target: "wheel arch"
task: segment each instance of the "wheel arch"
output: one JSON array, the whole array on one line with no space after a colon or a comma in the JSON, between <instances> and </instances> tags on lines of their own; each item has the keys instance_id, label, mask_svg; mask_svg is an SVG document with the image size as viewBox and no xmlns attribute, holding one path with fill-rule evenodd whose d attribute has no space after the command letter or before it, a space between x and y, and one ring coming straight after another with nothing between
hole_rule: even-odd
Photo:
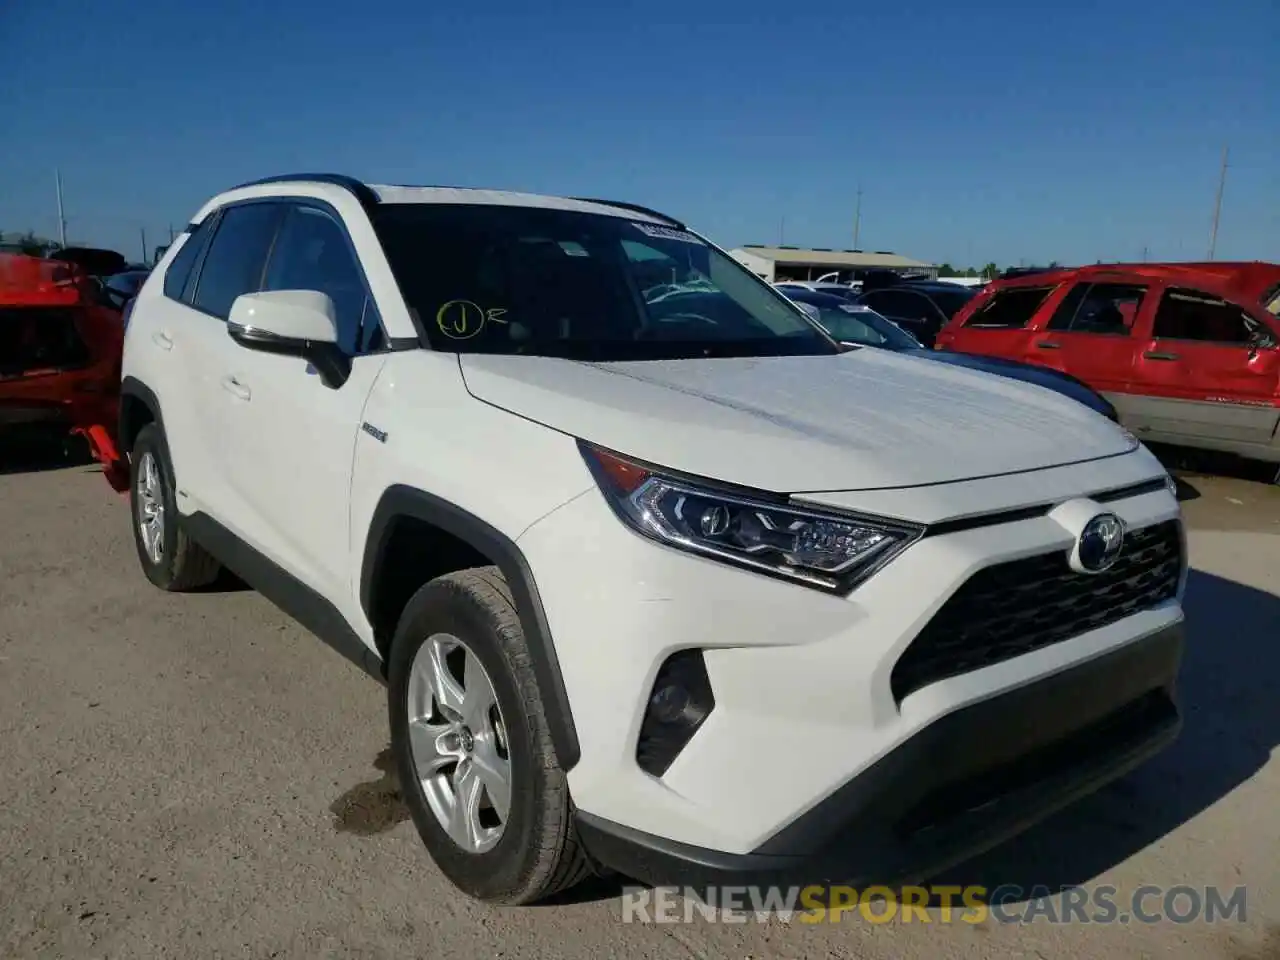
<instances>
[{"instance_id":1,"label":"wheel arch","mask_svg":"<svg viewBox=\"0 0 1280 960\"><path fill-rule=\"evenodd\" d=\"M385 575L389 549L398 526L406 521L430 526L469 548L499 568L510 587L531 656L533 672L542 697L544 710L559 765L567 773L580 759L580 746L547 617L529 563L513 540L487 522L452 503L427 492L404 485L393 485L384 492L373 514L365 545L358 596L365 616L375 627L375 639L384 663L388 662L389 631L378 630L379 590L387 581Z\"/></svg>"},{"instance_id":2,"label":"wheel arch","mask_svg":"<svg viewBox=\"0 0 1280 960\"><path fill-rule=\"evenodd\" d=\"M163 433L164 427L159 400L151 389L135 377L127 376L122 381L120 391L120 404L117 434L120 453L126 456L131 450L138 434L148 422L155 422Z\"/></svg>"}]
</instances>

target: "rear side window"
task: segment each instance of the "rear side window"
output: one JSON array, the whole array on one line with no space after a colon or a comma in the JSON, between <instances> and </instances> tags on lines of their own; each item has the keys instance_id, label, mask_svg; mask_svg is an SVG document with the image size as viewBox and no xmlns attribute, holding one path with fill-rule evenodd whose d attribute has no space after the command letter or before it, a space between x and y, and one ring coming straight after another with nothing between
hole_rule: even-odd
<instances>
[{"instance_id":1,"label":"rear side window","mask_svg":"<svg viewBox=\"0 0 1280 960\"><path fill-rule=\"evenodd\" d=\"M1026 326L1049 295L1052 287L1038 288L1014 288L997 292L964 323L965 328L1019 329Z\"/></svg>"},{"instance_id":2,"label":"rear side window","mask_svg":"<svg viewBox=\"0 0 1280 960\"><path fill-rule=\"evenodd\" d=\"M222 214L218 228L212 239L201 269L192 303L196 308L225 320L234 300L244 293L257 292L260 288L266 257L272 243L282 207L279 203L251 203L227 208Z\"/></svg>"},{"instance_id":3,"label":"rear side window","mask_svg":"<svg viewBox=\"0 0 1280 960\"><path fill-rule=\"evenodd\" d=\"M175 255L165 274L163 289L165 297L181 301L184 289L202 250L206 244L216 217L211 213L185 240Z\"/></svg>"},{"instance_id":4,"label":"rear side window","mask_svg":"<svg viewBox=\"0 0 1280 960\"><path fill-rule=\"evenodd\" d=\"M1170 289L1163 296L1155 317L1153 335L1156 339L1170 339L1234 345L1274 345L1276 339L1267 328L1237 305L1211 295L1190 290Z\"/></svg>"},{"instance_id":5,"label":"rear side window","mask_svg":"<svg viewBox=\"0 0 1280 960\"><path fill-rule=\"evenodd\" d=\"M1082 283L1075 286L1059 305L1049 323L1048 329L1057 331L1125 336L1129 335L1147 288L1139 285L1108 283Z\"/></svg>"}]
</instances>

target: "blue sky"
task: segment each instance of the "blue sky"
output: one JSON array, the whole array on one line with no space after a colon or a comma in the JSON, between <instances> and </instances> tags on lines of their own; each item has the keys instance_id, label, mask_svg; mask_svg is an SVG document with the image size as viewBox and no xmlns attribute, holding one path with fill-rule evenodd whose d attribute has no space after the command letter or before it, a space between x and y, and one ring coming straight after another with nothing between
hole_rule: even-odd
<instances>
[{"instance_id":1,"label":"blue sky","mask_svg":"<svg viewBox=\"0 0 1280 960\"><path fill-rule=\"evenodd\" d=\"M750 242L851 248L857 185L863 188L860 247L961 264L1138 259L1205 257L1222 151L1231 148L1217 257L1280 260L1280 8L1276 0L1029 3L718 2L487 2L463 13L463 4L234 0L199 3L47 1L0 4L0 139L0 229L57 233L53 168L62 168L70 239L139 253L141 227L155 244L213 193L249 178L299 170L335 170L378 182L460 184L627 199L670 211L727 246Z\"/></svg>"}]
</instances>

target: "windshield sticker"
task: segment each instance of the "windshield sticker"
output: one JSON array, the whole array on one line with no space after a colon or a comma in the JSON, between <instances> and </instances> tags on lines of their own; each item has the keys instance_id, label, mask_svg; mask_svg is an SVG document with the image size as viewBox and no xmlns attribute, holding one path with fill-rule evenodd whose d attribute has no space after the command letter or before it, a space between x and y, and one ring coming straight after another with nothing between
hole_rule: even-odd
<instances>
[{"instance_id":1,"label":"windshield sticker","mask_svg":"<svg viewBox=\"0 0 1280 960\"><path fill-rule=\"evenodd\" d=\"M566 254L570 256L583 257L590 257L589 252L579 243L572 241L560 241L559 245Z\"/></svg>"},{"instance_id":2,"label":"windshield sticker","mask_svg":"<svg viewBox=\"0 0 1280 960\"><path fill-rule=\"evenodd\" d=\"M865 312L869 312L869 308L862 305L845 304L841 304L839 309L851 314L855 314Z\"/></svg>"},{"instance_id":3,"label":"windshield sticker","mask_svg":"<svg viewBox=\"0 0 1280 960\"><path fill-rule=\"evenodd\" d=\"M500 318L508 312L506 308L490 308L486 310L473 302L465 300L451 300L441 305L436 314L436 323L441 332L452 339L463 340L477 336L489 322L505 324L509 321Z\"/></svg>"},{"instance_id":4,"label":"windshield sticker","mask_svg":"<svg viewBox=\"0 0 1280 960\"><path fill-rule=\"evenodd\" d=\"M687 232L653 224L632 222L633 226L642 233L651 237L674 240L699 245L704 245L702 240Z\"/></svg>"}]
</instances>

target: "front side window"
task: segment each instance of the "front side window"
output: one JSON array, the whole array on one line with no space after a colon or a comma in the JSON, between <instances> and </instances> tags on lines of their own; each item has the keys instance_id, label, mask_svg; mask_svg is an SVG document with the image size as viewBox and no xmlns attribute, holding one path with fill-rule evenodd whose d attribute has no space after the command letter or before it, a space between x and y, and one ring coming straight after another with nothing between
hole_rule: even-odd
<instances>
[{"instance_id":1,"label":"front side window","mask_svg":"<svg viewBox=\"0 0 1280 960\"><path fill-rule=\"evenodd\" d=\"M295 290L317 291L329 296L334 305L338 329L338 345L349 356L362 352L362 327L368 296L363 274L349 245L345 230L330 214L317 208L303 205L292 205L286 215L272 251L263 286L264 291Z\"/></svg>"},{"instance_id":2,"label":"front side window","mask_svg":"<svg viewBox=\"0 0 1280 960\"><path fill-rule=\"evenodd\" d=\"M1153 336L1158 339L1170 339L1247 346L1275 346L1276 338L1264 325L1237 305L1217 297L1191 290L1170 289L1165 292L1157 309L1153 329Z\"/></svg>"},{"instance_id":3,"label":"front side window","mask_svg":"<svg viewBox=\"0 0 1280 960\"><path fill-rule=\"evenodd\" d=\"M1026 327L1053 288L1039 288L1011 288L994 293L989 300L975 311L963 325L967 328L1020 329Z\"/></svg>"},{"instance_id":4,"label":"front side window","mask_svg":"<svg viewBox=\"0 0 1280 960\"><path fill-rule=\"evenodd\" d=\"M796 307L736 262L685 231L613 216L552 209L470 204L389 204L374 209L373 224L405 300L434 348L456 352L541 355L596 361L714 356L763 356L837 353L840 348Z\"/></svg>"},{"instance_id":5,"label":"front side window","mask_svg":"<svg viewBox=\"0 0 1280 960\"><path fill-rule=\"evenodd\" d=\"M198 276L192 303L196 308L225 320L236 297L259 290L266 257L271 245L282 208L279 203L251 203L225 208Z\"/></svg>"},{"instance_id":6,"label":"front side window","mask_svg":"<svg viewBox=\"0 0 1280 960\"><path fill-rule=\"evenodd\" d=\"M1058 331L1123 336L1129 336L1147 288L1141 285L1112 283L1094 283L1076 285L1057 307L1047 329Z\"/></svg>"}]
</instances>

